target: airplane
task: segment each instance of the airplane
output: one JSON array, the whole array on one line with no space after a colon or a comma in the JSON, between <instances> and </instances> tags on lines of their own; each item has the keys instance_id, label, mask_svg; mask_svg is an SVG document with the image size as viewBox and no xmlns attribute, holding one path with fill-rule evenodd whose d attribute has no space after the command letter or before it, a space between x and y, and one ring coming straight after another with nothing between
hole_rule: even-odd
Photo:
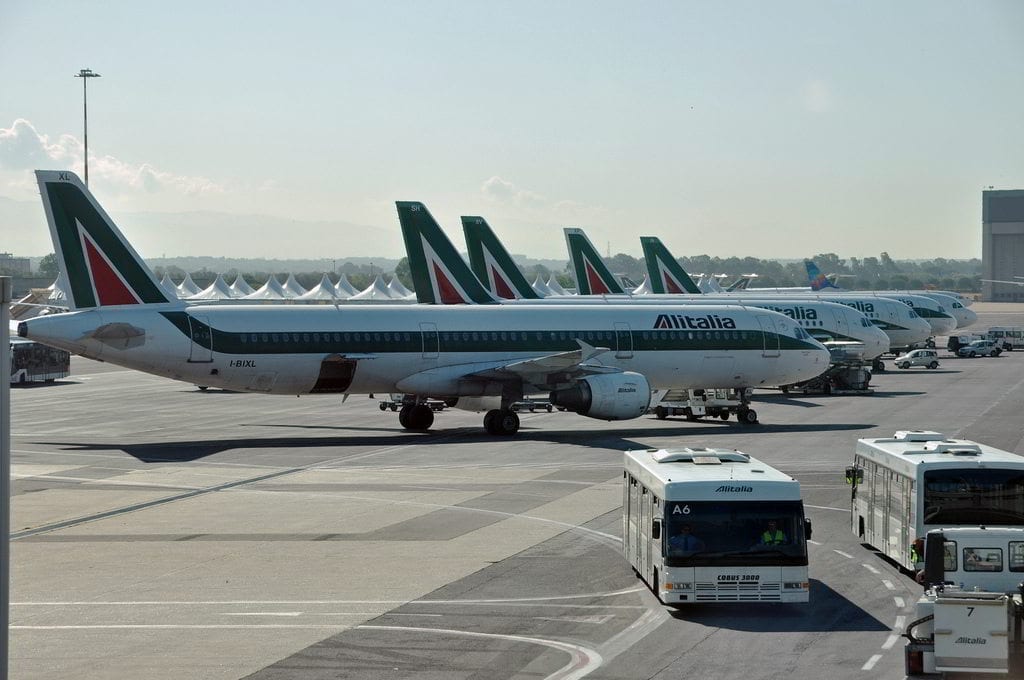
<instances>
[{"instance_id":1,"label":"airplane","mask_svg":"<svg viewBox=\"0 0 1024 680\"><path fill-rule=\"evenodd\" d=\"M267 394L365 394L393 391L417 396L399 412L399 423L408 430L427 430L434 422L426 398L498 397L501 405L485 414L484 427L493 435L515 434L520 420L510 406L525 393L550 392L551 401L581 415L604 420L632 419L646 413L652 389L678 384L680 375L691 376L701 384L741 385L800 380L819 374L828 363L828 350L779 313L728 306L699 308L612 305L607 307L499 306L467 268L450 270L439 256L451 257L442 247L424 238L406 247L431 261L430 279L415 286L439 298L458 296L483 303L474 305L202 305L172 299L79 177L70 171L35 171L60 269L67 274L70 311L20 322L17 335L109 363L194 384ZM420 202L396 202L401 223L434 220Z\"/></svg>"},{"instance_id":2,"label":"airplane","mask_svg":"<svg viewBox=\"0 0 1024 680\"><path fill-rule=\"evenodd\" d=\"M554 304L573 307L615 306L654 303L659 307L669 304L677 315L688 312L699 303L701 312L713 307L705 307L703 300L691 306L680 300L658 300L629 297L603 299L572 295L550 295L541 299L521 299L514 290L517 285L522 293L527 293L528 282L482 217L475 216L462 218L470 254L477 259L472 269L467 266L439 225L428 213L412 213L399 215L406 245L410 272L416 284L418 301L425 304L479 303L469 296L439 295L439 291L452 290L456 284L439 280L436 275L448 271L448 278L458 276L468 284L473 277L473 270L483 273L490 282L504 281L504 286L489 292L507 306L549 307ZM675 389L706 386L707 376L691 374L682 369ZM775 330L784 334L790 333L807 335L806 331L795 331L801 325L788 318L774 317ZM706 359L719 355L719 340L729 340L728 334L720 337L714 333L706 337ZM748 405L749 400L745 394L737 414L741 422L757 423L757 415ZM731 388L789 384L771 382L774 378L767 378L764 382L743 384L734 380L724 386ZM658 339L658 334L641 332L641 339ZM670 317L662 321L675 329L675 321ZM759 310L743 308L757 316ZM882 339L887 346L888 341L883 334ZM720 303L712 308L722 308Z\"/></svg>"},{"instance_id":3,"label":"airplane","mask_svg":"<svg viewBox=\"0 0 1024 680\"><path fill-rule=\"evenodd\" d=\"M980 279L981 281L985 282L1005 284L1015 285L1020 286L1024 286L1024 280L1012 280L1014 281L1006 280ZM1015 279L1024 279L1024 277L1014 276Z\"/></svg>"},{"instance_id":4,"label":"airplane","mask_svg":"<svg viewBox=\"0 0 1024 680\"><path fill-rule=\"evenodd\" d=\"M890 339L890 347L907 347L924 341L934 333L933 326L917 316L915 310L906 311L900 302L869 295L850 294L836 295L819 295L806 290L803 295L793 292L794 299L829 301L850 307L865 315L876 326L882 329ZM567 236L571 269L575 272L579 270L578 262L584 261L588 263L590 272L606 286L604 279L608 272L597 251L581 229L573 229L571 241ZM664 290L660 271L675 271L677 282L681 285L682 268L666 248L651 248L657 237L646 237L653 240L648 241L648 251L655 256L656 263L648 262L648 280L654 293ZM723 302L742 299L745 304L752 304L754 300L786 300L787 296L761 289L748 290L741 293L720 292L706 295ZM936 306L930 301L923 300L920 304ZM949 329L955 321L948 317ZM588 281L582 285L590 286Z\"/></svg>"},{"instance_id":5,"label":"airplane","mask_svg":"<svg viewBox=\"0 0 1024 680\"><path fill-rule=\"evenodd\" d=\"M655 295L551 296L543 299L546 303L601 304L619 303L640 304L738 304L766 309L783 313L820 341L863 342L865 359L874 359L890 349L890 338L863 314L852 307L822 300L805 301L786 296L761 299L739 295L726 298L701 294L697 286L656 237L640 237L648 269L647 284ZM476 272L486 271L491 281L522 279L521 272L485 219L478 216L461 218L472 269ZM580 239L575 248L589 255L585 269L590 280L604 285L603 277L613 277L581 229L572 229L572 239Z\"/></svg>"},{"instance_id":6,"label":"airplane","mask_svg":"<svg viewBox=\"0 0 1024 680\"><path fill-rule=\"evenodd\" d=\"M961 294L950 291L913 289L911 290L890 290L870 291L875 295L898 299L915 308L919 315L928 320L933 326L933 330L938 336L953 329L944 329L948 322L941 321L944 316L951 316L956 322L955 328L965 328L977 322L977 314L966 308L972 302ZM812 260L804 260L805 266L812 290L835 292L848 292L836 284L833 278L826 277ZM919 298L927 298L937 303L939 307L922 303Z\"/></svg>"}]
</instances>

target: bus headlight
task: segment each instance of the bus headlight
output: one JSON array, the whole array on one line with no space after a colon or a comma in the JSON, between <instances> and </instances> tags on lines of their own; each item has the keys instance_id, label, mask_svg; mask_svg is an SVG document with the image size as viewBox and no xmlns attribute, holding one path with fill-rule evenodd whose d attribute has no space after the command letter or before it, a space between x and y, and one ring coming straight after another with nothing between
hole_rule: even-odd
<instances>
[{"instance_id":1,"label":"bus headlight","mask_svg":"<svg viewBox=\"0 0 1024 680\"><path fill-rule=\"evenodd\" d=\"M667 583L663 586L665 590L692 590L692 583Z\"/></svg>"},{"instance_id":2,"label":"bus headlight","mask_svg":"<svg viewBox=\"0 0 1024 680\"><path fill-rule=\"evenodd\" d=\"M809 582L785 582L783 585L784 589L807 590L809 589Z\"/></svg>"}]
</instances>

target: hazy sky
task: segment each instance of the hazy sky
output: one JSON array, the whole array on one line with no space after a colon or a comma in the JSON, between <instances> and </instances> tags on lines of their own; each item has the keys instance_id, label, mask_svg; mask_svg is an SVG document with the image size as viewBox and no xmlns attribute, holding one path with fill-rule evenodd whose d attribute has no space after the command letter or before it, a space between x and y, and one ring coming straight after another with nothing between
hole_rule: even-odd
<instances>
[{"instance_id":1,"label":"hazy sky","mask_svg":"<svg viewBox=\"0 0 1024 680\"><path fill-rule=\"evenodd\" d=\"M894 258L979 257L982 188L1024 188L1024 1L602 2L197 2L84 2L4 0L0 5L0 197L38 203L32 168L81 170L82 82L72 76L86 66L103 75L89 82L90 186L144 256L171 254L293 257L402 256L394 200L423 200L461 248L460 214L484 214L512 251L538 257L565 257L562 226L582 226L601 249L640 255L639 235L660 235L677 255L703 254L793 258L833 251L844 257L890 253ZM35 256L52 250L39 207L37 222L0 221L0 250ZM163 214L160 228L132 214L230 213L222 228L174 229L175 216ZM217 215L184 218L218 224ZM282 226L245 229L247 222Z\"/></svg>"}]
</instances>

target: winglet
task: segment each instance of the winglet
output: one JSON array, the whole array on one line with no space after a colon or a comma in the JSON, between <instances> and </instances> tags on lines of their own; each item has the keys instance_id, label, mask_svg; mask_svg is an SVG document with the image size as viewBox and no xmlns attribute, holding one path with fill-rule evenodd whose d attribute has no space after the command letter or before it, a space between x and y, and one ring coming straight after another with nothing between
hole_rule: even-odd
<instances>
[{"instance_id":1,"label":"winglet","mask_svg":"<svg viewBox=\"0 0 1024 680\"><path fill-rule=\"evenodd\" d=\"M70 171L37 171L36 176L59 265L67 277L69 305L72 309L83 309L114 305L167 303L172 301L155 276L79 178Z\"/></svg>"},{"instance_id":2,"label":"winglet","mask_svg":"<svg viewBox=\"0 0 1024 680\"><path fill-rule=\"evenodd\" d=\"M564 230L570 261L570 266L576 282L578 294L583 295L608 294L623 294L625 291L605 264L598 252L581 228L565 228Z\"/></svg>"},{"instance_id":3,"label":"winglet","mask_svg":"<svg viewBox=\"0 0 1024 680\"><path fill-rule=\"evenodd\" d=\"M489 288L491 293L504 299L537 299L541 297L526 279L522 272L484 218L477 216L463 216L461 219L471 267L477 278Z\"/></svg>"},{"instance_id":4,"label":"winglet","mask_svg":"<svg viewBox=\"0 0 1024 680\"><path fill-rule=\"evenodd\" d=\"M640 239L652 292L661 294L668 293L679 294L683 293L700 294L702 292L658 237L642 236Z\"/></svg>"},{"instance_id":5,"label":"winglet","mask_svg":"<svg viewBox=\"0 0 1024 680\"><path fill-rule=\"evenodd\" d=\"M476 304L497 303L497 299L489 293L475 276L423 203L400 201L396 205L418 302L430 304Z\"/></svg>"}]
</instances>

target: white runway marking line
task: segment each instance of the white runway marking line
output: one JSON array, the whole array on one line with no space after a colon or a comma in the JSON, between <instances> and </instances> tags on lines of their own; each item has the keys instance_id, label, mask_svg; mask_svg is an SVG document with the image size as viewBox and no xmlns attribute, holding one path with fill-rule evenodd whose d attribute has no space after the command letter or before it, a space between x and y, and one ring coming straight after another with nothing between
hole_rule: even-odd
<instances>
[{"instance_id":1,"label":"white runway marking line","mask_svg":"<svg viewBox=\"0 0 1024 680\"><path fill-rule=\"evenodd\" d=\"M93 624L91 625L11 625L10 630L41 631L68 630L193 630L216 629L236 629L240 630L263 629L320 629L339 630L339 626L335 624L175 624Z\"/></svg>"},{"instance_id":2,"label":"white runway marking line","mask_svg":"<svg viewBox=\"0 0 1024 680\"><path fill-rule=\"evenodd\" d=\"M41 601L11 602L12 606L179 606L214 605L218 606L247 605L335 605L354 604L369 605L373 604L390 605L416 604L421 605L495 605L508 604L536 606L546 606L542 603L548 602L607 597L612 597L648 590L642 586L634 586L619 590L571 595L525 598L453 600L334 600L235 600L189 601L178 600L166 601ZM621 608L636 609L644 607L632 605L588 605L558 604L549 606L585 608Z\"/></svg>"},{"instance_id":3,"label":"white runway marking line","mask_svg":"<svg viewBox=\"0 0 1024 680\"><path fill-rule=\"evenodd\" d=\"M847 513L850 510L847 508L840 508L828 506L822 506L805 504L804 508L812 508L822 510L828 510Z\"/></svg>"},{"instance_id":4,"label":"white runway marking line","mask_svg":"<svg viewBox=\"0 0 1024 680\"><path fill-rule=\"evenodd\" d=\"M902 636L901 634L895 633L889 635L884 643L881 648L886 650L891 649ZM902 631L905 625L905 616L897 616L893 629L898 631Z\"/></svg>"},{"instance_id":5,"label":"white runway marking line","mask_svg":"<svg viewBox=\"0 0 1024 680\"><path fill-rule=\"evenodd\" d=\"M883 586L884 584L886 588L891 591L895 590L895 586L891 581L887 580L882 580Z\"/></svg>"},{"instance_id":6,"label":"white runway marking line","mask_svg":"<svg viewBox=\"0 0 1024 680\"><path fill-rule=\"evenodd\" d=\"M853 556L837 549L833 549L833 551L841 556L846 558L849 559L853 559Z\"/></svg>"},{"instance_id":7,"label":"white runway marking line","mask_svg":"<svg viewBox=\"0 0 1024 680\"><path fill-rule=\"evenodd\" d=\"M877 575L882 573L879 570L871 565L862 562L862 566L870 572Z\"/></svg>"},{"instance_id":8,"label":"white runway marking line","mask_svg":"<svg viewBox=\"0 0 1024 680\"><path fill-rule=\"evenodd\" d=\"M899 609L905 609L906 605L904 598L896 596L893 598L894 602Z\"/></svg>"},{"instance_id":9,"label":"white runway marking line","mask_svg":"<svg viewBox=\"0 0 1024 680\"><path fill-rule=\"evenodd\" d=\"M603 662L601 655L595 650L579 645L555 640L524 636L443 629L390 626L362 625L355 628L359 630L384 630L418 632L436 635L440 634L498 639L546 646L569 654L570 659L569 663L543 679L545 680L577 680L586 676L599 668Z\"/></svg>"},{"instance_id":10,"label":"white runway marking line","mask_svg":"<svg viewBox=\"0 0 1024 680\"><path fill-rule=\"evenodd\" d=\"M883 656L880 654L875 654L862 666L862 670L871 671L877 663Z\"/></svg>"}]
</instances>

